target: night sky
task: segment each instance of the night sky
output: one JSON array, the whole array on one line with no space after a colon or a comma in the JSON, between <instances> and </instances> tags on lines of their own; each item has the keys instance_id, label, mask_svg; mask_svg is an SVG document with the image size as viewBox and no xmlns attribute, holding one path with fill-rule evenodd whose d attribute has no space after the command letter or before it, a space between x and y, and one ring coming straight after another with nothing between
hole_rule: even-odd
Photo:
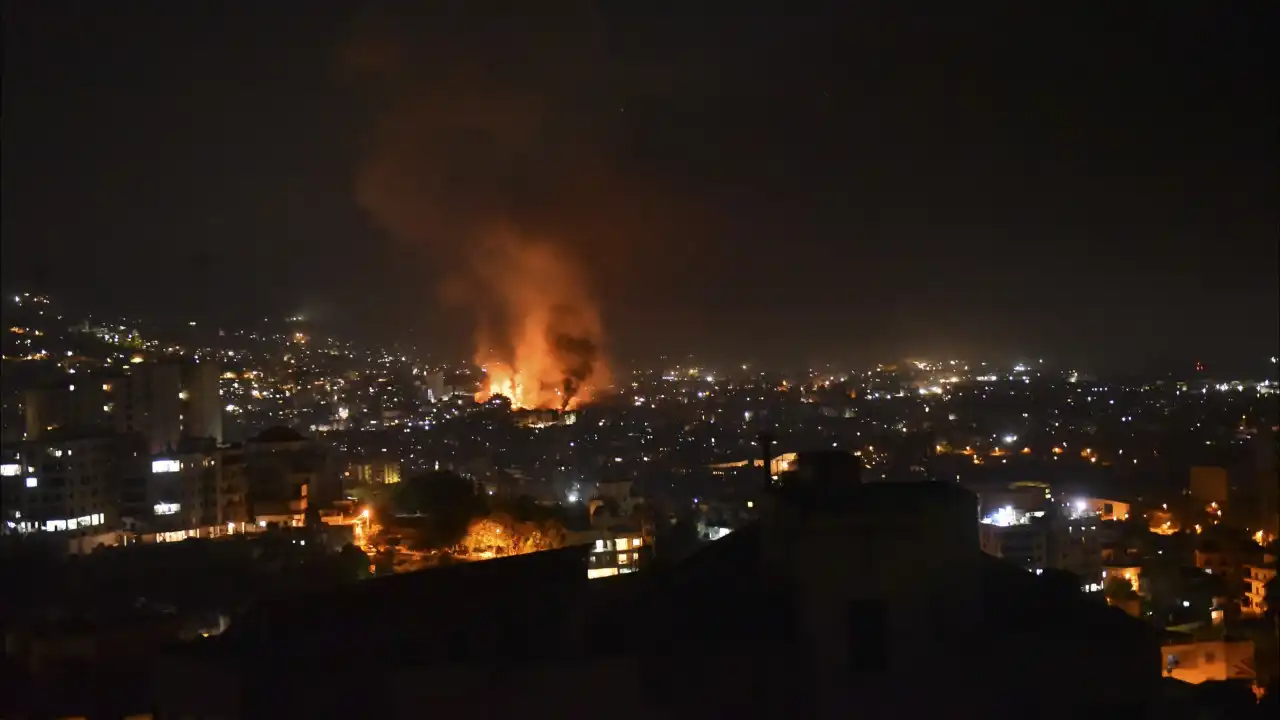
<instances>
[{"instance_id":1,"label":"night sky","mask_svg":"<svg viewBox=\"0 0 1280 720\"><path fill-rule=\"evenodd\" d=\"M44 288L89 308L227 323L300 312L356 337L409 340L460 358L470 356L474 314L442 291L468 262L471 229L498 220L558 244L581 266L601 304L609 352L620 360L669 354L761 363L885 360L906 355L1047 358L1112 367L1190 360L1260 370L1278 345L1277 94L1273 87L1275 12L1267 3L693 2L531 3L171 2L10 0L4 4L3 153L3 277L6 290Z\"/></svg>"}]
</instances>

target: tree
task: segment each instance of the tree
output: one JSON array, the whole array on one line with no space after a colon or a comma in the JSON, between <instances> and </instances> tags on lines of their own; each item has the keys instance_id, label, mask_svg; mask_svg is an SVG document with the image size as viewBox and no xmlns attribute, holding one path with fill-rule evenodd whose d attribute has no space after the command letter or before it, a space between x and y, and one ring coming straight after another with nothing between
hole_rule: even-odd
<instances>
[{"instance_id":1,"label":"tree","mask_svg":"<svg viewBox=\"0 0 1280 720\"><path fill-rule=\"evenodd\" d=\"M512 553L515 549L512 523L505 521L510 519L498 513L493 516L473 520L468 526L465 537L460 542L472 552L483 552L490 551L497 555L507 555Z\"/></svg>"},{"instance_id":2,"label":"tree","mask_svg":"<svg viewBox=\"0 0 1280 720\"><path fill-rule=\"evenodd\" d=\"M518 521L525 522L536 520L540 518L543 514L542 510L531 496L522 494L516 498L511 505L510 512Z\"/></svg>"},{"instance_id":3,"label":"tree","mask_svg":"<svg viewBox=\"0 0 1280 720\"><path fill-rule=\"evenodd\" d=\"M555 518L550 518L540 525L536 544L538 550L549 550L563 548L567 540L567 531L563 524Z\"/></svg>"},{"instance_id":4,"label":"tree","mask_svg":"<svg viewBox=\"0 0 1280 720\"><path fill-rule=\"evenodd\" d=\"M394 570L396 553L394 549L390 548L384 548L375 555L373 565L375 569L375 574L380 577L393 574Z\"/></svg>"},{"instance_id":5,"label":"tree","mask_svg":"<svg viewBox=\"0 0 1280 720\"><path fill-rule=\"evenodd\" d=\"M393 514L422 515L421 521L412 523L418 527L420 543L429 548L440 549L454 546L465 536L471 520L486 514L487 508L483 497L477 494L473 482L451 472L435 471L400 482L391 495L388 505L392 512L383 514L384 524L394 523Z\"/></svg>"},{"instance_id":6,"label":"tree","mask_svg":"<svg viewBox=\"0 0 1280 720\"><path fill-rule=\"evenodd\" d=\"M370 560L364 551L348 542L340 551L338 560L343 569L343 576L357 579L362 579L370 577Z\"/></svg>"},{"instance_id":7,"label":"tree","mask_svg":"<svg viewBox=\"0 0 1280 720\"><path fill-rule=\"evenodd\" d=\"M677 562L697 550L702 544L697 525L697 516L692 513L685 513L673 524L665 522L655 528L655 557L663 563Z\"/></svg>"}]
</instances>

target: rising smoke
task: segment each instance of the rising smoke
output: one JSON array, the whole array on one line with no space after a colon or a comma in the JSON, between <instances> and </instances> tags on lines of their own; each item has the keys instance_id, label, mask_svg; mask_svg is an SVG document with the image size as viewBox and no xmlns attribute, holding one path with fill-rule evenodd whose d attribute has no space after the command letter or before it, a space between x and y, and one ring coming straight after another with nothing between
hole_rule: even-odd
<instances>
[{"instance_id":1,"label":"rising smoke","mask_svg":"<svg viewBox=\"0 0 1280 720\"><path fill-rule=\"evenodd\" d=\"M601 352L602 328L599 313L575 264L559 246L536 241L520 231L488 230L472 276L480 280L477 307L483 315L476 362L487 369L489 382L479 395L479 400L498 393L511 399L513 406L567 409L591 400L610 379Z\"/></svg>"},{"instance_id":2,"label":"rising smoke","mask_svg":"<svg viewBox=\"0 0 1280 720\"><path fill-rule=\"evenodd\" d=\"M455 2L410 19L383 17L360 29L343 66L368 96L376 114L358 166L355 187L357 200L386 232L454 272L441 281L445 297L468 307L478 319L476 361L487 368L488 381L479 398L502 393L517 407L568 408L590 400L610 381L604 359L601 318L579 250L606 239L585 237L579 218L593 212L592 199L608 175L579 113L564 111L579 89L575 69L592 67L591 15L572 9L555 34L529 32L516 12L489 16Z\"/></svg>"}]
</instances>

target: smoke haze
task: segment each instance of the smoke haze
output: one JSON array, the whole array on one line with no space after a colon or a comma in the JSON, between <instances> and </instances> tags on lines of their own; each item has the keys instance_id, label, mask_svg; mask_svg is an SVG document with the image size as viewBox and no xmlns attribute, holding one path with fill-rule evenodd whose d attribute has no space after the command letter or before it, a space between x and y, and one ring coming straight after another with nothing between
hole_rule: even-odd
<instances>
[{"instance_id":1,"label":"smoke haze","mask_svg":"<svg viewBox=\"0 0 1280 720\"><path fill-rule=\"evenodd\" d=\"M488 14L469 4L436 4L412 17L371 13L344 57L344 70L366 95L374 115L356 174L355 191L358 202L385 231L422 255L406 254L406 262L423 262L450 269L439 279L444 300L466 306L477 318L477 361L489 370L489 386L478 397L501 392L518 407L570 407L588 399L607 382L601 319L587 266L592 248L609 247L616 239L592 236L603 228L594 220L619 196L599 142L594 142L589 112L566 110L597 58L595 19L580 3L538 8L565 17L557 32L531 32L521 26L519 12Z\"/></svg>"}]
</instances>

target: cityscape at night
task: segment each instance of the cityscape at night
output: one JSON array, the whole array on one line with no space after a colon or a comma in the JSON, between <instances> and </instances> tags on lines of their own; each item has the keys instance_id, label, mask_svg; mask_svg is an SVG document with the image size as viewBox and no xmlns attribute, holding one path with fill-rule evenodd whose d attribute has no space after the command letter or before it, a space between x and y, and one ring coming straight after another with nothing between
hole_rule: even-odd
<instances>
[{"instance_id":1,"label":"cityscape at night","mask_svg":"<svg viewBox=\"0 0 1280 720\"><path fill-rule=\"evenodd\" d=\"M307 16L286 5L10 0L6 10L0 353L0 621L5 637L0 718L529 717L983 717L996 705L1033 717L1273 717L1280 697L1280 300L1275 103L1261 100L1263 23L1240 8L1081 9L1055 18L979 3L914 12L886 3L747 4L734 8L552 1L536 13L516 2L314 2Z\"/></svg>"}]
</instances>

